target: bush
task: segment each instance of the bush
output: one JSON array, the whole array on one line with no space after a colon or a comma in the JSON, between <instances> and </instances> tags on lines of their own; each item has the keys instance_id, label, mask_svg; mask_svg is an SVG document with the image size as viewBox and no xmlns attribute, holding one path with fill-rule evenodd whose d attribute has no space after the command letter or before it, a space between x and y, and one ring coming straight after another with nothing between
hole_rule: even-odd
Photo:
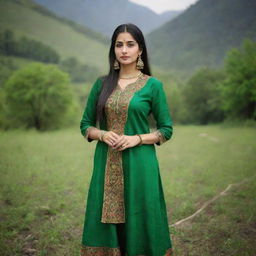
<instances>
[{"instance_id":1,"label":"bush","mask_svg":"<svg viewBox=\"0 0 256 256\"><path fill-rule=\"evenodd\" d=\"M243 42L241 49L237 49L235 48L229 51L225 60L225 70L227 74L227 77L220 87L221 94L222 98L222 107L226 114L230 118L235 118L244 120L247 119L251 119L256 120L256 43L248 39Z\"/></svg>"},{"instance_id":2,"label":"bush","mask_svg":"<svg viewBox=\"0 0 256 256\"><path fill-rule=\"evenodd\" d=\"M214 70L207 68L202 68L195 73L189 80L183 90L184 103L186 107L187 123L191 123L204 124L220 122L224 119L224 114L222 110L221 111L220 93L218 89L219 84L224 80L225 75L223 71L218 70Z\"/></svg>"}]
</instances>

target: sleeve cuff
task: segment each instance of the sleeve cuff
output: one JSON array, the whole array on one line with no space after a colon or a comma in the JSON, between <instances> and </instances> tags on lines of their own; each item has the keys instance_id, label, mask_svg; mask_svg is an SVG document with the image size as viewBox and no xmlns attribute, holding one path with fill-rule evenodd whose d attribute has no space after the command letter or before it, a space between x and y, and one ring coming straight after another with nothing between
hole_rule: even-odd
<instances>
[{"instance_id":1,"label":"sleeve cuff","mask_svg":"<svg viewBox=\"0 0 256 256\"><path fill-rule=\"evenodd\" d=\"M161 145L165 142L167 141L167 140L164 135L159 129L158 131L157 129L156 134L159 139L158 143L157 141L156 144L156 145L160 146Z\"/></svg>"},{"instance_id":2,"label":"sleeve cuff","mask_svg":"<svg viewBox=\"0 0 256 256\"><path fill-rule=\"evenodd\" d=\"M96 128L94 126L90 126L86 129L84 137L88 142L91 142L95 139L91 139L89 136L89 133L92 128Z\"/></svg>"}]
</instances>

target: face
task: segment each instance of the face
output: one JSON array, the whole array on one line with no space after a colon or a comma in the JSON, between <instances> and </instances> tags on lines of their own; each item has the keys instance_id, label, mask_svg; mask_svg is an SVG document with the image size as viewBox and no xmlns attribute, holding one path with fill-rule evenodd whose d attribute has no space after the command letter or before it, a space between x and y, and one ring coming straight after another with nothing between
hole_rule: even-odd
<instances>
[{"instance_id":1,"label":"face","mask_svg":"<svg viewBox=\"0 0 256 256\"><path fill-rule=\"evenodd\" d=\"M141 51L140 51L138 43L135 40L130 33L126 32L123 32L118 35L118 36L115 43L115 52L116 58L121 65L135 64L139 55L143 52Z\"/></svg>"}]
</instances>

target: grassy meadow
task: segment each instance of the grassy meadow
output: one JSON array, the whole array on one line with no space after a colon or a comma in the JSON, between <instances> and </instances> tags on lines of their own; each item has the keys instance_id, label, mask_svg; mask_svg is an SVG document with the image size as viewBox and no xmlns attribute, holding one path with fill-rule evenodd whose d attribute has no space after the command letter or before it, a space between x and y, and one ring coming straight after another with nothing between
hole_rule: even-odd
<instances>
[{"instance_id":1,"label":"grassy meadow","mask_svg":"<svg viewBox=\"0 0 256 256\"><path fill-rule=\"evenodd\" d=\"M255 159L256 147L256 133L255 128L242 126L238 127L230 127L222 125L194 126L195 125L181 126L176 125L174 129L174 134L171 140L160 146L156 146L167 207L172 241L176 256L252 256L256 255L256 176L256 163ZM1 205L0 216L1 221L0 246L0 255L4 256L15 255L79 256L87 192L92 172L94 150L97 142L89 143L83 139L78 128L47 132L14 130L6 132L1 131L0 168L0 201ZM176 222L191 215L196 211L206 202L221 192L230 184L241 182L247 178L246 182L231 188L227 193L211 204L196 217L177 226L170 226Z\"/></svg>"}]
</instances>

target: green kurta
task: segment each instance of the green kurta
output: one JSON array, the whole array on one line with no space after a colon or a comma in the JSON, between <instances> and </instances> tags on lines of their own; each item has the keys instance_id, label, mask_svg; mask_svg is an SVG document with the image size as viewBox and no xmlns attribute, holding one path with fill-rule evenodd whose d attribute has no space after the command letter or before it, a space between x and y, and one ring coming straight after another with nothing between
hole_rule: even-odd
<instances>
[{"instance_id":1,"label":"green kurta","mask_svg":"<svg viewBox=\"0 0 256 256\"><path fill-rule=\"evenodd\" d=\"M169 231L166 207L156 152L154 144L144 144L120 151L114 150L102 141L97 141L94 157L94 166L87 198L87 202L82 240L81 255L106 256L157 256L172 255L172 245ZM135 82L128 85L123 89L118 85L107 100L105 109L108 123L100 123L99 128L103 130L111 130L120 135L130 135L150 133L148 118L151 112L155 119L160 141L155 145L160 145L171 138L173 131L172 122L162 82L156 78L142 74ZM92 139L88 136L90 127L96 127L96 103L103 83L99 77L91 89L80 125L81 133L90 143Z\"/></svg>"}]
</instances>

